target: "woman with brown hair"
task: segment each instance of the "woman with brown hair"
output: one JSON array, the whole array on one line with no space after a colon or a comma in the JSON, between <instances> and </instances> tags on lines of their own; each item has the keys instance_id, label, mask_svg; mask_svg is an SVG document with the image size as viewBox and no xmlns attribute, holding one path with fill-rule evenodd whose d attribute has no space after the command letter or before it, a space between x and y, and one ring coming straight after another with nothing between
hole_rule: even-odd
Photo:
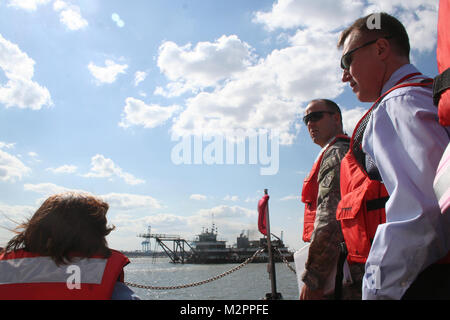
<instances>
[{"instance_id":1,"label":"woman with brown hair","mask_svg":"<svg viewBox=\"0 0 450 320\"><path fill-rule=\"evenodd\" d=\"M70 192L49 196L29 220L18 227L21 231L8 242L5 248L0 254L0 299L139 299L124 283L124 268L129 262L128 258L119 252L108 248L105 237L115 228L107 226L106 214L109 207L107 203L89 194Z\"/></svg>"}]
</instances>

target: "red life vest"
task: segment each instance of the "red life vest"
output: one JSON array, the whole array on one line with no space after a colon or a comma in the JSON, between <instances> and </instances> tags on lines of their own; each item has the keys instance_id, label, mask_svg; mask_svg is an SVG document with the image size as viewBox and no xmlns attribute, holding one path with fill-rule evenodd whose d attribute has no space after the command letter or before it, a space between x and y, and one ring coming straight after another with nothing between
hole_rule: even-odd
<instances>
[{"instance_id":1,"label":"red life vest","mask_svg":"<svg viewBox=\"0 0 450 320\"><path fill-rule=\"evenodd\" d=\"M111 255L108 259L101 256L80 259L76 258L68 264L57 266L51 258L22 250L0 254L0 300L103 300L110 299L117 281L124 281L124 274L123 269L129 262L128 257L117 251L111 249Z\"/></svg>"},{"instance_id":2,"label":"red life vest","mask_svg":"<svg viewBox=\"0 0 450 320\"><path fill-rule=\"evenodd\" d=\"M437 31L438 35L436 55L437 59L438 70L440 74L439 76L435 78L434 93L434 100L436 105L438 105L438 114L441 125L446 126L450 126L450 2L447 0L440 0L439 5L438 26Z\"/></svg>"},{"instance_id":3,"label":"red life vest","mask_svg":"<svg viewBox=\"0 0 450 320\"><path fill-rule=\"evenodd\" d=\"M341 162L340 175L341 201L339 202L336 214L337 218L341 223L342 230L348 253L347 259L349 263L365 263L369 254L370 248L377 229L378 225L386 221L385 204L388 199L389 195L384 185L381 181L371 179L364 168L364 154L362 150L362 138L367 124L373 111L387 94L396 89L408 86L430 86L432 82L431 78L423 82L413 82L401 83L414 76L421 74L415 73L407 76L400 80L396 85L381 96L377 100L361 119L356 126L351 139L349 151Z\"/></svg>"},{"instance_id":4,"label":"red life vest","mask_svg":"<svg viewBox=\"0 0 450 320\"><path fill-rule=\"evenodd\" d=\"M312 234L314 230L314 225L316 213L317 206L318 188L319 187L318 180L318 174L320 170L320 166L323 156L328 148L340 140L350 141L349 137L345 135L337 135L326 147L321 153L318 159L314 164L309 175L305 178L302 189L302 195L301 200L305 205L304 215L303 232L303 236L302 238L304 242L310 242Z\"/></svg>"}]
</instances>

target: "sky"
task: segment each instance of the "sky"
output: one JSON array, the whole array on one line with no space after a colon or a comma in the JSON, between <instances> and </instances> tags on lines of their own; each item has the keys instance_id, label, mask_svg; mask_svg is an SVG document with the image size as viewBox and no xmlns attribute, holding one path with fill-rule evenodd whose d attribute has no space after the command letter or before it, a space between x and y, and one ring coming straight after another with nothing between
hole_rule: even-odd
<instances>
[{"instance_id":1,"label":"sky","mask_svg":"<svg viewBox=\"0 0 450 320\"><path fill-rule=\"evenodd\" d=\"M436 37L438 0L230 0L224 1L190 0L0 0L0 247L14 235L10 230L31 216L49 195L66 191L83 191L99 196L109 204L108 222L116 228L107 238L110 247L122 250L140 250L143 239L136 236L151 227L152 233L179 235L188 240L215 223L220 238L232 245L243 230L253 240L261 236L257 230L257 202L268 188L271 231L282 238L291 249L303 248L301 237L304 205L300 202L302 184L320 150L311 140L302 120L304 110L310 100L318 98L332 99L339 104L343 112L344 129L349 135L369 105L358 101L347 85L341 82L342 71L339 66L341 52L336 47L339 33L357 18L374 12L385 11L397 17L407 28L412 49L411 60L424 74L434 77L437 73L436 58Z\"/></svg>"}]
</instances>

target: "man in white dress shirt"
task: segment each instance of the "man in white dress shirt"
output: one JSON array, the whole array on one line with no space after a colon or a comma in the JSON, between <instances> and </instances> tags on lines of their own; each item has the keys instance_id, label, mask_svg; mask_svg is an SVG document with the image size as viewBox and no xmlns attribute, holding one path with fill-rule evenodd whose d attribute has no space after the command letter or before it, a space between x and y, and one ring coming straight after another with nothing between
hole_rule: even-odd
<instances>
[{"instance_id":1,"label":"man in white dress shirt","mask_svg":"<svg viewBox=\"0 0 450 320\"><path fill-rule=\"evenodd\" d=\"M395 89L382 98L375 106L363 135L362 148L366 156L365 170L372 176L377 176L383 181L390 197L386 204L386 223L378 226L366 264L362 292L363 299L450 299L450 259L446 259L450 246L450 215L442 215L433 190L433 181L439 161L449 141L448 130L439 124L437 118L437 109L433 104L431 87L414 85ZM343 70L342 81L348 83L359 100L363 102L375 102L379 97L398 84L419 83L426 78L409 61L409 38L403 25L395 18L385 13L377 13L359 19L341 34L338 44L343 53L341 64Z\"/></svg>"}]
</instances>

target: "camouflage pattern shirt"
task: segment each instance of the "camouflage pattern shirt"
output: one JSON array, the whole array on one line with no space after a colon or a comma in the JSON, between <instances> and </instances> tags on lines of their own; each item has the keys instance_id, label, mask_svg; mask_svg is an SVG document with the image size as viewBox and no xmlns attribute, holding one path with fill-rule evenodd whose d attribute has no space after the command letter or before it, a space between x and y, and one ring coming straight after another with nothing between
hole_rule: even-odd
<instances>
[{"instance_id":1,"label":"camouflage pattern shirt","mask_svg":"<svg viewBox=\"0 0 450 320\"><path fill-rule=\"evenodd\" d=\"M339 140L326 150L321 161L318 177L318 192L316 216L307 259L305 266L305 271L302 276L303 282L312 290L324 289L328 279L336 267L340 252L339 247L339 243L344 242L340 223L336 218L336 210L341 197L340 192L340 164L342 159L349 149L349 142Z\"/></svg>"}]
</instances>

